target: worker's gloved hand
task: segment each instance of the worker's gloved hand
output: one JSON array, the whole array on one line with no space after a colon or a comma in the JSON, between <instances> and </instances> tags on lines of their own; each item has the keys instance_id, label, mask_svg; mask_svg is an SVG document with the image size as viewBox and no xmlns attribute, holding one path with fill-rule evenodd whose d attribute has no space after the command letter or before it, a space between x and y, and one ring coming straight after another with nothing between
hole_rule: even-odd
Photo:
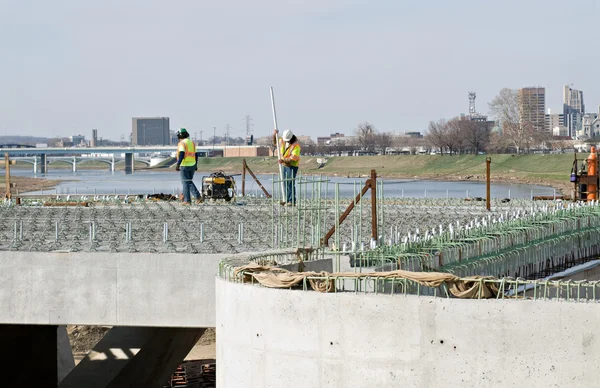
<instances>
[{"instance_id":1,"label":"worker's gloved hand","mask_svg":"<svg viewBox=\"0 0 600 388\"><path fill-rule=\"evenodd\" d=\"M176 171L180 171L180 166L176 166L175 170L176 168Z\"/></svg>"},{"instance_id":2,"label":"worker's gloved hand","mask_svg":"<svg viewBox=\"0 0 600 388\"><path fill-rule=\"evenodd\" d=\"M279 164L283 164L283 162L284 164L283 159L279 159L278 162Z\"/></svg>"},{"instance_id":3,"label":"worker's gloved hand","mask_svg":"<svg viewBox=\"0 0 600 388\"><path fill-rule=\"evenodd\" d=\"M195 169L195 171L198 171L198 168L196 164Z\"/></svg>"}]
</instances>

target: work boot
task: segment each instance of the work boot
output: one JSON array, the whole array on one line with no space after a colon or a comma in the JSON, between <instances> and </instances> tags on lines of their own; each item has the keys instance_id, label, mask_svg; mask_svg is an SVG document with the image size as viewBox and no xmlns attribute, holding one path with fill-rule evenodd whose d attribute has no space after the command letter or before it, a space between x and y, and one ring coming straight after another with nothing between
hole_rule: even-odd
<instances>
[{"instance_id":1,"label":"work boot","mask_svg":"<svg viewBox=\"0 0 600 388\"><path fill-rule=\"evenodd\" d=\"M180 205L185 206L190 206L191 204L191 202L182 202L182 204Z\"/></svg>"}]
</instances>

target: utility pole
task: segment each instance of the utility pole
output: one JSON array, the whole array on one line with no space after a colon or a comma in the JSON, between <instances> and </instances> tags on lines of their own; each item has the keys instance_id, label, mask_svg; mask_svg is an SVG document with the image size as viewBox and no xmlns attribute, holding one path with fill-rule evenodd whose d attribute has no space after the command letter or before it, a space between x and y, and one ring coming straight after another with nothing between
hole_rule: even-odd
<instances>
[{"instance_id":1,"label":"utility pole","mask_svg":"<svg viewBox=\"0 0 600 388\"><path fill-rule=\"evenodd\" d=\"M216 136L216 126L213 126L213 157L214 155L215 146Z\"/></svg>"},{"instance_id":2,"label":"utility pole","mask_svg":"<svg viewBox=\"0 0 600 388\"><path fill-rule=\"evenodd\" d=\"M201 129L200 134L200 145L202 145L202 135L203 131Z\"/></svg>"},{"instance_id":3,"label":"utility pole","mask_svg":"<svg viewBox=\"0 0 600 388\"><path fill-rule=\"evenodd\" d=\"M246 137L246 143L248 144L250 141L250 137L252 133L252 119L250 115L245 115L245 119Z\"/></svg>"},{"instance_id":4,"label":"utility pole","mask_svg":"<svg viewBox=\"0 0 600 388\"><path fill-rule=\"evenodd\" d=\"M226 125L225 140L225 144L226 146L229 145L229 141L230 125L228 124Z\"/></svg>"}]
</instances>

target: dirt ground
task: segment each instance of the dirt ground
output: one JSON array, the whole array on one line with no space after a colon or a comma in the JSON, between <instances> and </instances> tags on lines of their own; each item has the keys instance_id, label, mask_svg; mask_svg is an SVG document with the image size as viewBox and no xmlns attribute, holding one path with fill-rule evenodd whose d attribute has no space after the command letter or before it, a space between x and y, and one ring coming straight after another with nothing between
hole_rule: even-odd
<instances>
[{"instance_id":1,"label":"dirt ground","mask_svg":"<svg viewBox=\"0 0 600 388\"><path fill-rule=\"evenodd\" d=\"M17 177L14 176L10 178L11 183L15 183L16 187L11 188L11 193L13 197L21 193L40 190L50 188L55 186L61 181L55 180L50 180L39 178ZM0 177L0 197L4 197L6 193L5 178L2 174Z\"/></svg>"},{"instance_id":2,"label":"dirt ground","mask_svg":"<svg viewBox=\"0 0 600 388\"><path fill-rule=\"evenodd\" d=\"M110 326L89 326L73 325L67 327L67 331L74 356L76 364L80 362L94 347L110 329ZM210 359L216 359L216 333L215 328L208 328L198 342L187 356L185 360Z\"/></svg>"}]
</instances>

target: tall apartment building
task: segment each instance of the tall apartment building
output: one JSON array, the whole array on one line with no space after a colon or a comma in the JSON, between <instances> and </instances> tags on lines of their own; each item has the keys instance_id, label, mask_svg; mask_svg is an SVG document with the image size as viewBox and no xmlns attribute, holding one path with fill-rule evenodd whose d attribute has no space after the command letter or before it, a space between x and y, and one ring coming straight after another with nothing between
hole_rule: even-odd
<instances>
[{"instance_id":1,"label":"tall apartment building","mask_svg":"<svg viewBox=\"0 0 600 388\"><path fill-rule=\"evenodd\" d=\"M98 138L97 129L92 129L92 137L90 142L90 146L92 147L96 147L98 144Z\"/></svg>"},{"instance_id":2,"label":"tall apartment building","mask_svg":"<svg viewBox=\"0 0 600 388\"><path fill-rule=\"evenodd\" d=\"M520 121L522 125L531 125L534 130L542 131L546 129L545 104L545 87L526 87L518 90L518 100Z\"/></svg>"},{"instance_id":3,"label":"tall apartment building","mask_svg":"<svg viewBox=\"0 0 600 388\"><path fill-rule=\"evenodd\" d=\"M142 117L132 118L132 145L171 145L169 117L156 117L152 118Z\"/></svg>"},{"instance_id":4,"label":"tall apartment building","mask_svg":"<svg viewBox=\"0 0 600 388\"><path fill-rule=\"evenodd\" d=\"M568 129L569 135L574 138L578 136L578 132L581 133L583 123L583 117L585 113L585 107L583 97L583 92L578 90L572 89L569 85L565 85L563 89L563 110L565 125Z\"/></svg>"}]
</instances>

